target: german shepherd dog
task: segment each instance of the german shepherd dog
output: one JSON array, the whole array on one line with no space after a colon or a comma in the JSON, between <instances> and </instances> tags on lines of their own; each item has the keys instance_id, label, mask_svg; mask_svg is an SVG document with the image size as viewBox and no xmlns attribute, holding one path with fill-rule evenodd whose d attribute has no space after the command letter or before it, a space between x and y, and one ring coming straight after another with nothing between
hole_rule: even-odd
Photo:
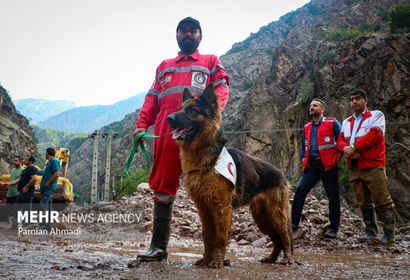
<instances>
[{"instance_id":1,"label":"german shepherd dog","mask_svg":"<svg viewBox=\"0 0 410 280\"><path fill-rule=\"evenodd\" d=\"M237 178L235 185L217 172L214 168L221 152L226 143L221 126L222 120L218 98L214 91L214 87L210 83L198 99L186 88L183 93L183 102L180 111L168 116L167 120L171 128L177 129L173 136L180 148L180 158L185 175L184 184L190 197L197 207L202 224L203 236L205 248L203 258L197 261L194 265L202 265L214 268L223 268L226 248L230 234L232 213L234 208L249 204L252 215L260 230L269 236L274 244L273 252L267 257L260 261L274 263L283 249L285 262L290 262L289 251L293 251L290 220L288 183L283 174L271 164L232 148L227 149L236 166Z\"/></svg>"}]
</instances>

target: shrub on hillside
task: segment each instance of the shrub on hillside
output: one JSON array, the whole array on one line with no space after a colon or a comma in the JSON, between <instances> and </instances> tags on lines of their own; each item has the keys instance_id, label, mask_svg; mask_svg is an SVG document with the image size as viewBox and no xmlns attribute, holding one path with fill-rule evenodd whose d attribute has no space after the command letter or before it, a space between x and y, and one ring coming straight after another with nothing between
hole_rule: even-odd
<instances>
[{"instance_id":1,"label":"shrub on hillside","mask_svg":"<svg viewBox=\"0 0 410 280\"><path fill-rule=\"evenodd\" d=\"M410 5L397 5L394 9L390 10L388 14L389 21L390 31L395 34L400 33L406 33L410 32Z\"/></svg>"},{"instance_id":2,"label":"shrub on hillside","mask_svg":"<svg viewBox=\"0 0 410 280\"><path fill-rule=\"evenodd\" d=\"M321 56L321 65L323 66L329 64L336 56L337 58L337 54L333 53L335 52L329 51L325 53Z\"/></svg>"},{"instance_id":3,"label":"shrub on hillside","mask_svg":"<svg viewBox=\"0 0 410 280\"><path fill-rule=\"evenodd\" d=\"M312 82L309 80L305 80L301 82L300 94L299 95L297 98L297 102L302 105L309 104L309 103L313 98L313 82Z\"/></svg>"}]
</instances>

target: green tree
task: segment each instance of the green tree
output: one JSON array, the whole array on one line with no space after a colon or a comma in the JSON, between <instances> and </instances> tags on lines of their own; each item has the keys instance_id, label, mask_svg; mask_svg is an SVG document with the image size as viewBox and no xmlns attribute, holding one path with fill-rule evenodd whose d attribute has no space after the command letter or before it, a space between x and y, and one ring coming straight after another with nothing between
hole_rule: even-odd
<instances>
[{"instance_id":1,"label":"green tree","mask_svg":"<svg viewBox=\"0 0 410 280\"><path fill-rule=\"evenodd\" d=\"M395 34L400 33L406 33L410 32L410 5L396 5L394 9L390 10L388 14L389 21L390 31Z\"/></svg>"},{"instance_id":2,"label":"green tree","mask_svg":"<svg viewBox=\"0 0 410 280\"><path fill-rule=\"evenodd\" d=\"M297 102L304 105L309 103L313 98L314 94L314 87L313 82L312 82L309 80L305 80L301 82L300 94L299 95L297 98Z\"/></svg>"}]
</instances>

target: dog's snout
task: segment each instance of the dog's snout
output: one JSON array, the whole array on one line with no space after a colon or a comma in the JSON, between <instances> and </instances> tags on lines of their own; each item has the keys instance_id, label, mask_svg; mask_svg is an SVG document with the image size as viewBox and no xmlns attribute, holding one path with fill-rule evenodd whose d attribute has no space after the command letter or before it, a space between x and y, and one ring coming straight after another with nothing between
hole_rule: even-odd
<instances>
[{"instance_id":1,"label":"dog's snout","mask_svg":"<svg viewBox=\"0 0 410 280\"><path fill-rule=\"evenodd\" d=\"M166 119L170 127L174 129L175 127L176 129L176 115L174 114L172 114L168 116L167 117Z\"/></svg>"}]
</instances>

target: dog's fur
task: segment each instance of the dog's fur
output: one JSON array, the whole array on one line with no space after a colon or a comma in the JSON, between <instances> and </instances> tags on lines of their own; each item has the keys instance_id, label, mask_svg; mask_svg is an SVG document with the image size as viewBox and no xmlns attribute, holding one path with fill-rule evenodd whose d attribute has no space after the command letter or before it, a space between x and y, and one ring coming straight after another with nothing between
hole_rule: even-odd
<instances>
[{"instance_id":1,"label":"dog's fur","mask_svg":"<svg viewBox=\"0 0 410 280\"><path fill-rule=\"evenodd\" d=\"M170 115L167 119L170 126L179 130L174 136L180 148L180 156L183 170L186 174L184 181L188 194L197 206L203 229L203 236L205 247L203 258L197 261L195 265L204 265L217 268L222 267L231 227L232 212L234 208L248 204L254 219L261 231L269 236L274 244L274 249L270 256L261 260L263 262L275 262L283 249L284 255L284 260L289 262L289 252L292 247L289 204L289 193L287 180L279 170L270 164L233 148L227 148L236 165L237 173L237 181L235 186L228 180L217 172L214 168L220 153L226 142L224 138L221 126L222 118L218 98L211 83L204 91L200 98L196 99L190 91L186 89L183 94L183 102L180 111Z\"/></svg>"}]
</instances>

